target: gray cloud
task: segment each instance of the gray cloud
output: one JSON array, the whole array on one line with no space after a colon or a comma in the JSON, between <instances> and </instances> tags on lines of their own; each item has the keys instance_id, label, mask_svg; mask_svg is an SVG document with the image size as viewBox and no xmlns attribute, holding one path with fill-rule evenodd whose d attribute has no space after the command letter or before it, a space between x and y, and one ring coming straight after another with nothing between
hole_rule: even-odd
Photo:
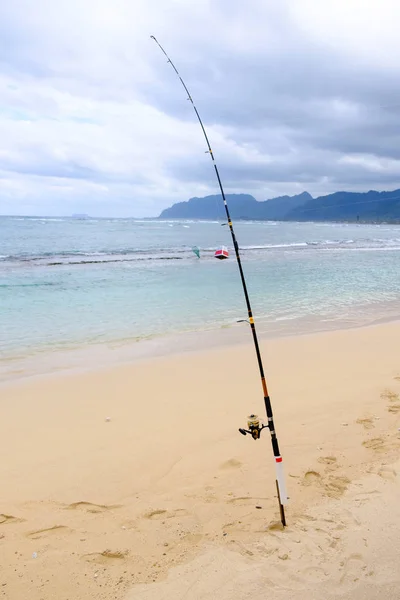
<instances>
[{"instance_id":1,"label":"gray cloud","mask_svg":"<svg viewBox=\"0 0 400 600\"><path fill-rule=\"evenodd\" d=\"M251 192L260 200L285 193L297 193L305 188L314 195L339 190L389 189L400 186L400 67L397 63L400 41L391 24L398 22L400 8L395 0L382 0L381 5L353 0L327 0L323 4L310 0L250 0L246 5L238 0L201 1L194 4L156 0L115 0L114 4L104 0L60 0L54 2L19 0L0 7L0 212L63 214L71 212L149 216L173 202L218 190L199 125L177 77L149 36L154 33L169 52L189 88L207 128L225 186L229 192Z\"/></svg>"}]
</instances>

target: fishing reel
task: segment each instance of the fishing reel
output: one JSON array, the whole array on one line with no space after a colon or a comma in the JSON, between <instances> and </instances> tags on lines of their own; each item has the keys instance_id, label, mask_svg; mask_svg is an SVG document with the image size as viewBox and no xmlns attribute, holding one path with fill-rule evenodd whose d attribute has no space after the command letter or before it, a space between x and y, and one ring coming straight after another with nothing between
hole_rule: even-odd
<instances>
[{"instance_id":1,"label":"fishing reel","mask_svg":"<svg viewBox=\"0 0 400 600\"><path fill-rule=\"evenodd\" d=\"M258 416L252 413L247 419L247 423L248 429L239 428L239 432L243 435L250 434L254 440L260 439L261 431L268 426L263 424L262 423L260 427L260 422Z\"/></svg>"}]
</instances>

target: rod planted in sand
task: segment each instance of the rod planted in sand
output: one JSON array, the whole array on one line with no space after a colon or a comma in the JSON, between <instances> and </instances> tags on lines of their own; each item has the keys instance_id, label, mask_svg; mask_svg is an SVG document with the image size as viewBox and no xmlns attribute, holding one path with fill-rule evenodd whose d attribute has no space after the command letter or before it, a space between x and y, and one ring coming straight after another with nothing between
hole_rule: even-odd
<instances>
[{"instance_id":1,"label":"rod planted in sand","mask_svg":"<svg viewBox=\"0 0 400 600\"><path fill-rule=\"evenodd\" d=\"M236 238L226 198L214 156L205 128L189 91L173 62L171 60L162 46L154 36L150 36L155 42L166 57L168 62L174 70L186 92L195 112L205 138L210 156L214 167L225 209L228 223L232 239L244 294L248 313L248 320L251 329L261 380L264 397L265 406L275 462L277 491L282 525L286 526L284 506L288 501L283 470L282 456L280 454L278 442L274 424L272 408L267 386L254 320L239 251L239 247ZM257 429L252 426L252 434L254 439L259 439L262 428ZM250 432L243 429L240 432L245 434Z\"/></svg>"}]
</instances>

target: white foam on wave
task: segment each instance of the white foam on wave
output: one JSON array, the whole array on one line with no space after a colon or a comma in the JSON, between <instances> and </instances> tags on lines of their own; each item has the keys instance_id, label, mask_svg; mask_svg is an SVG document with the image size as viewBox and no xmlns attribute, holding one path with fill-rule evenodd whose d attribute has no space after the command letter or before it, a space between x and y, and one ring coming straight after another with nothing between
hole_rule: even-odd
<instances>
[{"instance_id":1,"label":"white foam on wave","mask_svg":"<svg viewBox=\"0 0 400 600\"><path fill-rule=\"evenodd\" d=\"M271 244L263 245L248 245L240 246L240 249L247 250L269 249L280 248L303 247L305 247L309 244L306 242L296 242L294 243Z\"/></svg>"}]
</instances>

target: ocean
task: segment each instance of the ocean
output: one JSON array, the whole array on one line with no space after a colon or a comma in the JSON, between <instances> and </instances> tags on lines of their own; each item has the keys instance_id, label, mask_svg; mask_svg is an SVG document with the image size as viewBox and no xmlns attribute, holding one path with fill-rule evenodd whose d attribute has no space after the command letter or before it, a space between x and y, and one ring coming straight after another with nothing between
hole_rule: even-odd
<instances>
[{"instance_id":1,"label":"ocean","mask_svg":"<svg viewBox=\"0 0 400 600\"><path fill-rule=\"evenodd\" d=\"M219 222L179 221L91 218L0 217L0 344L3 370L16 370L17 361L78 349L103 346L118 347L148 340L178 338L185 332L192 332L192 340L201 340L200 332L233 329L236 337L249 339L245 324L237 324L238 320L248 318L228 227ZM257 326L262 335L276 335L361 325L398 318L400 314L400 227L395 225L259 222L235 222L234 226L241 251L244 269ZM213 257L215 248L225 244L230 252L229 260L219 261ZM200 248L200 260L192 251L193 246Z\"/></svg>"}]
</instances>

